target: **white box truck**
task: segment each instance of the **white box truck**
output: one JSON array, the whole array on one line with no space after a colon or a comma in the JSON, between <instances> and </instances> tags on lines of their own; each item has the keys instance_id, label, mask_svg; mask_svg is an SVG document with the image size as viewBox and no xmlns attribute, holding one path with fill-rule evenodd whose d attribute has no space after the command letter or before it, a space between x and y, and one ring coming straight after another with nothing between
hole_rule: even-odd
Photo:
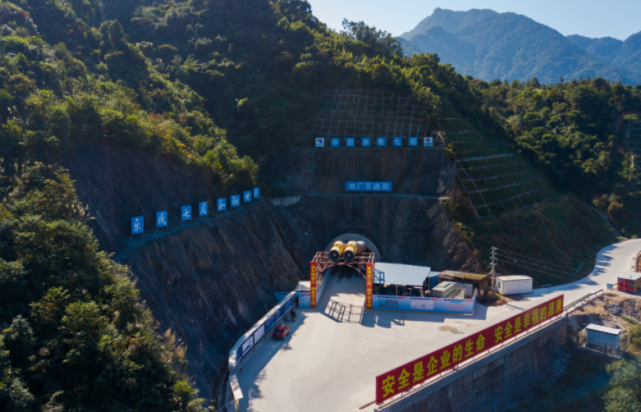
<instances>
[{"instance_id":1,"label":"white box truck","mask_svg":"<svg viewBox=\"0 0 641 412\"><path fill-rule=\"evenodd\" d=\"M502 295L525 294L532 293L533 289L533 281L531 277L524 275L512 275L508 276L498 276L496 279L496 287L498 292Z\"/></svg>"}]
</instances>

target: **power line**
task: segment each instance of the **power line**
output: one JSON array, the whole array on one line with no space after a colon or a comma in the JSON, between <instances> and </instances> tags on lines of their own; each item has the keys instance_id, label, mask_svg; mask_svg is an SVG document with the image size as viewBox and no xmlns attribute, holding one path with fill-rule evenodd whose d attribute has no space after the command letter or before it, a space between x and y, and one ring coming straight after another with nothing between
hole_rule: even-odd
<instances>
[{"instance_id":1,"label":"power line","mask_svg":"<svg viewBox=\"0 0 641 412\"><path fill-rule=\"evenodd\" d=\"M499 249L496 250L500 253L501 253L509 255L513 255L518 257L532 260L543 263L549 265L556 266L563 269L567 269L572 270L572 269L567 267L547 262L539 259L533 258L515 253L514 252L506 251ZM510 257L512 256L507 256Z\"/></svg>"},{"instance_id":2,"label":"power line","mask_svg":"<svg viewBox=\"0 0 641 412\"><path fill-rule=\"evenodd\" d=\"M575 281L579 279L580 278L570 278L562 276L536 269L526 266L522 264L496 259L499 261L517 266L521 267L528 270L551 276L566 280Z\"/></svg>"},{"instance_id":3,"label":"power line","mask_svg":"<svg viewBox=\"0 0 641 412\"><path fill-rule=\"evenodd\" d=\"M522 262L527 265L531 265L536 266L549 271L552 271L564 274L566 274L569 272L559 270L557 269L549 268L544 266L529 262L525 261L526 262ZM513 259L512 258L513 262L508 261L504 261L507 263L511 263L513 264L518 262L517 260ZM574 271L570 271L570 272L574 273ZM505 258L504 256L501 257Z\"/></svg>"}]
</instances>

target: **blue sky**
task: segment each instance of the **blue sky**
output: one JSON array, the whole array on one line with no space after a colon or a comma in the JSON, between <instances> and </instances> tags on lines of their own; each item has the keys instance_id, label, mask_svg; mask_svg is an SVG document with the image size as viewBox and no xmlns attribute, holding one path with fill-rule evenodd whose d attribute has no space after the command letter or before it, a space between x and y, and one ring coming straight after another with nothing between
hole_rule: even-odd
<instances>
[{"instance_id":1,"label":"blue sky","mask_svg":"<svg viewBox=\"0 0 641 412\"><path fill-rule=\"evenodd\" d=\"M312 6L314 14L322 21L334 29L340 29L343 18L356 21L364 21L369 25L388 31L395 35L399 35L415 27L421 20L429 15L438 7L451 10L490 9L500 12L513 12L527 16L540 23L550 26L565 35L578 34L590 37L604 37L608 36L624 40L630 35L641 31L641 0L473 0L308 0Z\"/></svg>"}]
</instances>

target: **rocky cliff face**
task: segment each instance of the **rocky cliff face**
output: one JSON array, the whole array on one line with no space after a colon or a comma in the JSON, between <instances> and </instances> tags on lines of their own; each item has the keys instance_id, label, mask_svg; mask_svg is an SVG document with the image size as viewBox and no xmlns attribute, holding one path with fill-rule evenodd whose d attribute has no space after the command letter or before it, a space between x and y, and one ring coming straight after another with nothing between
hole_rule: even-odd
<instances>
[{"instance_id":1,"label":"rocky cliff face","mask_svg":"<svg viewBox=\"0 0 641 412\"><path fill-rule=\"evenodd\" d=\"M152 159L139 153L100 146L80 148L70 158L68 164L80 197L94 217L93 228L104 250L115 253L115 259L131 266L144 300L160 323L162 332L170 327L186 344L189 371L204 396L211 396L211 384L232 345L248 328L276 303L273 291L291 291L300 279L308 279L308 263L317 249L322 251L334 237L347 232L359 233L371 239L380 250L384 261L431 266L436 270L449 269L475 270L479 265L462 237L448 220L437 197L452 193L454 178L442 150L382 152L377 149L360 153L302 150L283 153L263 169L288 192L302 192L304 187L313 188L299 202L287 207L274 207L266 198L225 214L214 213L213 207L217 198L239 193L242 188L224 190L214 187L203 175L162 159ZM394 195L345 195L344 180L367 180L392 180L395 186ZM179 217L180 206L206 201L211 203L211 217L180 225ZM135 216L145 216L146 236L129 237L130 219ZM170 227L157 232L154 228L155 211L169 210Z\"/></svg>"}]
</instances>

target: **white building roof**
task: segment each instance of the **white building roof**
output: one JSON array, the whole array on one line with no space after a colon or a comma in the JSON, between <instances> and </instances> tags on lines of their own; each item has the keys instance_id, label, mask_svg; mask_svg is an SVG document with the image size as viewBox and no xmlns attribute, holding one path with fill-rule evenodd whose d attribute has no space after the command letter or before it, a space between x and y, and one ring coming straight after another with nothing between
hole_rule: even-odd
<instances>
[{"instance_id":1,"label":"white building roof","mask_svg":"<svg viewBox=\"0 0 641 412\"><path fill-rule=\"evenodd\" d=\"M300 281L298 285L296 286L295 291L298 292L309 292L311 289L311 282L309 281Z\"/></svg>"},{"instance_id":2,"label":"white building roof","mask_svg":"<svg viewBox=\"0 0 641 412\"><path fill-rule=\"evenodd\" d=\"M505 276L497 276L497 280L508 281L527 280L531 280L532 278L528 276L524 275L507 275Z\"/></svg>"},{"instance_id":3,"label":"white building roof","mask_svg":"<svg viewBox=\"0 0 641 412\"><path fill-rule=\"evenodd\" d=\"M629 272L624 274L618 277L621 279L634 280L635 281L641 278L641 273L633 272Z\"/></svg>"},{"instance_id":4,"label":"white building roof","mask_svg":"<svg viewBox=\"0 0 641 412\"><path fill-rule=\"evenodd\" d=\"M399 264L385 263L375 263L374 278L374 283L383 284L408 285L413 286L423 286L424 281L430 275L431 269L430 267L423 267Z\"/></svg>"},{"instance_id":5,"label":"white building roof","mask_svg":"<svg viewBox=\"0 0 641 412\"><path fill-rule=\"evenodd\" d=\"M591 324L586 327L587 331L588 330L596 331L604 333L613 335L617 335L621 333L622 331L623 330L611 328L599 325Z\"/></svg>"}]
</instances>

